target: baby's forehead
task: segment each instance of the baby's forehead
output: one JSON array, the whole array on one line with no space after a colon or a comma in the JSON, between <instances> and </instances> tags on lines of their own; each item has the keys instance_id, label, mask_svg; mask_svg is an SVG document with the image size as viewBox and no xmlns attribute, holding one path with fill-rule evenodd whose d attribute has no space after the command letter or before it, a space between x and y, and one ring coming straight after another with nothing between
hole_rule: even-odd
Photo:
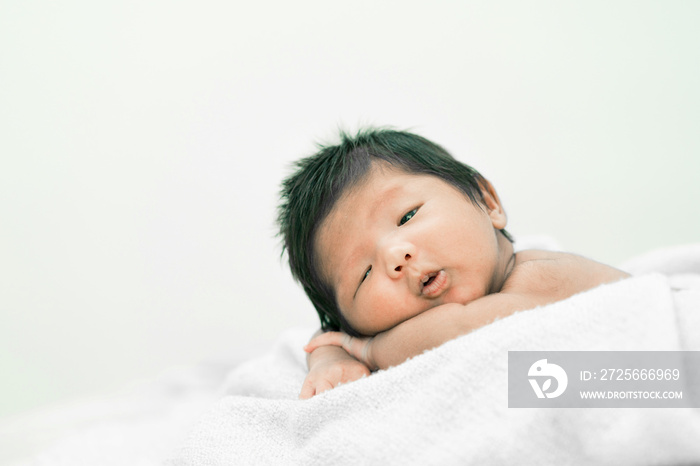
<instances>
[{"instance_id":1,"label":"baby's forehead","mask_svg":"<svg viewBox=\"0 0 700 466\"><path fill-rule=\"evenodd\" d=\"M338 200L351 196L356 196L367 191L390 194L414 180L429 178L441 179L437 176L425 173L412 172L400 166L397 166L383 161L371 162L370 167L354 182L349 184L340 195Z\"/></svg>"},{"instance_id":2,"label":"baby's forehead","mask_svg":"<svg viewBox=\"0 0 700 466\"><path fill-rule=\"evenodd\" d=\"M429 175L410 173L390 165L380 166L370 168L361 180L348 187L344 190L330 209L328 214L322 223L327 223L328 219L333 217L341 211L353 210L355 212L360 211L371 216L381 207L403 195L409 187L417 189L421 186L413 182Z\"/></svg>"}]
</instances>

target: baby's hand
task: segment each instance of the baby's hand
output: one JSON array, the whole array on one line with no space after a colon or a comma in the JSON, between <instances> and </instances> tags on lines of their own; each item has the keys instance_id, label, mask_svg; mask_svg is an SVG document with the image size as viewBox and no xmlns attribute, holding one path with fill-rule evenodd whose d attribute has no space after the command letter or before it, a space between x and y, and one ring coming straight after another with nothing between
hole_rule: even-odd
<instances>
[{"instance_id":1,"label":"baby's hand","mask_svg":"<svg viewBox=\"0 0 700 466\"><path fill-rule=\"evenodd\" d=\"M310 353L320 346L336 346L341 347L349 354L361 362L371 370L377 369L372 353L372 344L375 337L365 338L361 338L353 337L343 332L326 332L315 337L303 348L306 352Z\"/></svg>"},{"instance_id":2,"label":"baby's hand","mask_svg":"<svg viewBox=\"0 0 700 466\"><path fill-rule=\"evenodd\" d=\"M299 399L308 399L324 391L334 388L341 383L348 383L370 374L369 370L364 364L352 357L344 351L336 349L336 351L330 351L311 366L303 384ZM319 348L319 351L327 350L331 348Z\"/></svg>"}]
</instances>

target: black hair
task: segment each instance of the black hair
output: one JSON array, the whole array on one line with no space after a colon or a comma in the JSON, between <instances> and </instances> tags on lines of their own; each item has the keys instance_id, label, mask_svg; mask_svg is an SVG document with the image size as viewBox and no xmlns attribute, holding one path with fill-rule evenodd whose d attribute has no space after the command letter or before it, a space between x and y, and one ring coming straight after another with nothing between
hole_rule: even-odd
<instances>
[{"instance_id":1,"label":"black hair","mask_svg":"<svg viewBox=\"0 0 700 466\"><path fill-rule=\"evenodd\" d=\"M379 128L370 128L358 132L353 136L341 131L339 145L320 145L316 153L294 163L294 173L283 181L277 220L283 248L282 253L287 252L290 268L293 276L302 286L318 313L323 330L341 330L353 336L361 336L344 318L338 307L334 291L321 275L314 242L317 230L340 197L349 189L361 182L369 172L373 162L380 161L386 162L409 173L435 175L462 191L476 206L483 207L484 203L482 192L485 180L475 169L455 159L442 147L420 136L408 132ZM513 241L508 232L501 230L507 239Z\"/></svg>"}]
</instances>

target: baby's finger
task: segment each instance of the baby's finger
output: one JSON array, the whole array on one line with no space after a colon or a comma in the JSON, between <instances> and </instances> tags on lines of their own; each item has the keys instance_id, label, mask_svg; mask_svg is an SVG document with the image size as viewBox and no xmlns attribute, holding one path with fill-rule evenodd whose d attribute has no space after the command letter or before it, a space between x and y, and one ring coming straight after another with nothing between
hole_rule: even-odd
<instances>
[{"instance_id":1,"label":"baby's finger","mask_svg":"<svg viewBox=\"0 0 700 466\"><path fill-rule=\"evenodd\" d=\"M315 337L304 347L304 351L308 353L312 352L317 348L321 346L326 346L330 345L343 347L343 338L344 334L341 332L326 332Z\"/></svg>"},{"instance_id":2,"label":"baby's finger","mask_svg":"<svg viewBox=\"0 0 700 466\"><path fill-rule=\"evenodd\" d=\"M308 399L315 395L315 391L313 383L307 380L303 384L300 395L299 394L299 399Z\"/></svg>"},{"instance_id":3,"label":"baby's finger","mask_svg":"<svg viewBox=\"0 0 700 466\"><path fill-rule=\"evenodd\" d=\"M317 395L321 393L334 388L334 387L330 382L323 380L325 381L322 381L316 386L315 395Z\"/></svg>"}]
</instances>

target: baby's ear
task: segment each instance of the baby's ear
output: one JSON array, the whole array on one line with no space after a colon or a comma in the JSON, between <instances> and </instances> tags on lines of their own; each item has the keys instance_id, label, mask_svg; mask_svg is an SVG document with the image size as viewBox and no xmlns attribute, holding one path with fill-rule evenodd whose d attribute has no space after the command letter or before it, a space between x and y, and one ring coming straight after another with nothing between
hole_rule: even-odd
<instances>
[{"instance_id":1,"label":"baby's ear","mask_svg":"<svg viewBox=\"0 0 700 466\"><path fill-rule=\"evenodd\" d=\"M499 230L504 229L507 223L507 217L495 189L491 183L483 177L479 182L479 184L487 211L488 214L491 219L494 228Z\"/></svg>"}]
</instances>

